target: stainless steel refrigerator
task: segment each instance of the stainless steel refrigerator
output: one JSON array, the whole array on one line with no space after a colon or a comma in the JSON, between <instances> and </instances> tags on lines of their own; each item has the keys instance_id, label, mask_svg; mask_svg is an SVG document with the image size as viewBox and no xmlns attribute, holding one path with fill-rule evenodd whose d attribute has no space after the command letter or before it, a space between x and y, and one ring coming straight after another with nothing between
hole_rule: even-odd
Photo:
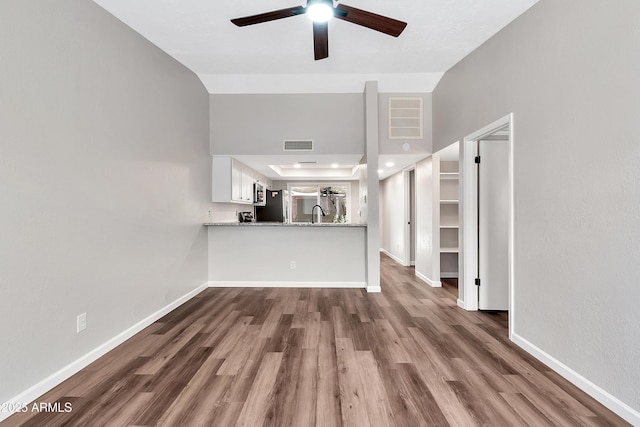
<instances>
[{"instance_id":1,"label":"stainless steel refrigerator","mask_svg":"<svg viewBox=\"0 0 640 427\"><path fill-rule=\"evenodd\" d=\"M288 190L278 190L274 191L270 190L266 190L265 201L265 206L256 206L255 210L256 214L256 222L288 222Z\"/></svg>"}]
</instances>

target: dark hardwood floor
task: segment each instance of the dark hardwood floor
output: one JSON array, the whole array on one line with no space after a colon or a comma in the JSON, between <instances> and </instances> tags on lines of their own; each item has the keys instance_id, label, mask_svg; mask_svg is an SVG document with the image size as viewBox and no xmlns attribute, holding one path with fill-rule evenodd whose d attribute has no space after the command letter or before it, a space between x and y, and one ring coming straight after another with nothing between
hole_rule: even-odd
<instances>
[{"instance_id":1,"label":"dark hardwood floor","mask_svg":"<svg viewBox=\"0 0 640 427\"><path fill-rule=\"evenodd\" d=\"M444 287L433 289L415 278L413 269L401 266L382 256L382 294L368 294L363 290L329 289L208 289L37 400L43 402L72 403L71 413L18 413L2 423L2 427L15 426L298 426L619 426L627 423L508 341L506 313L466 312L456 306L456 282L446 282Z\"/></svg>"}]
</instances>

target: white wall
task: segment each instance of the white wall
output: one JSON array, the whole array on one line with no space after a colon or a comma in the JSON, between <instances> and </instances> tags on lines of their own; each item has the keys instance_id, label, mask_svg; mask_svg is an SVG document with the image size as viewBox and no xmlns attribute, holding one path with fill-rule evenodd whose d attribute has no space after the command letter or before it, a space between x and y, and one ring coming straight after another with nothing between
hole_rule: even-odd
<instances>
[{"instance_id":1,"label":"white wall","mask_svg":"<svg viewBox=\"0 0 640 427\"><path fill-rule=\"evenodd\" d=\"M315 286L332 287L339 286L364 287L366 279L365 248L365 226L293 226L237 225L235 226L217 226L209 227L209 280L225 286ZM291 270L290 261L295 261L297 267Z\"/></svg>"},{"instance_id":2,"label":"white wall","mask_svg":"<svg viewBox=\"0 0 640 427\"><path fill-rule=\"evenodd\" d=\"M381 220L381 248L399 262L403 263L406 259L405 230L406 221L405 214L405 185L403 172L401 171L380 182L380 192Z\"/></svg>"},{"instance_id":3,"label":"white wall","mask_svg":"<svg viewBox=\"0 0 640 427\"><path fill-rule=\"evenodd\" d=\"M640 167L640 48L640 3L635 0L608 2L593 0L541 1L446 73L434 92L434 146L436 150L467 135L509 113L514 112L515 249L515 314L513 331L519 342L564 369L569 376L640 425L640 328L639 292L640 254Z\"/></svg>"},{"instance_id":4,"label":"white wall","mask_svg":"<svg viewBox=\"0 0 640 427\"><path fill-rule=\"evenodd\" d=\"M234 222L238 222L239 212L244 212L246 211L255 213L255 209L252 204L228 203L210 203L208 206L208 213L209 215L206 222L223 223Z\"/></svg>"},{"instance_id":5,"label":"white wall","mask_svg":"<svg viewBox=\"0 0 640 427\"><path fill-rule=\"evenodd\" d=\"M0 56L1 60L0 99L0 319L2 342L0 349L0 402L7 401L161 308L202 285L207 279L207 234L202 225L210 192L210 161L208 141L208 95L197 77L91 1L0 1ZM76 315L87 312L87 330L76 335Z\"/></svg>"},{"instance_id":6,"label":"white wall","mask_svg":"<svg viewBox=\"0 0 640 427\"><path fill-rule=\"evenodd\" d=\"M439 231L439 190L437 182L434 178L439 172L439 163L433 161L432 156L422 161L417 163L415 176L416 182L416 257L415 271L418 276L437 286L440 280Z\"/></svg>"}]
</instances>

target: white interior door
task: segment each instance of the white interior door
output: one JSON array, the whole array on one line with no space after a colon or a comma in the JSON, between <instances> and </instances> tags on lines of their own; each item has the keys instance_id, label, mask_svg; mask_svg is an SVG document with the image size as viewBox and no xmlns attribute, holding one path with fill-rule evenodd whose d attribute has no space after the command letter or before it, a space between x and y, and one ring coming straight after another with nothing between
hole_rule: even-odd
<instances>
[{"instance_id":1,"label":"white interior door","mask_svg":"<svg viewBox=\"0 0 640 427\"><path fill-rule=\"evenodd\" d=\"M411 265L415 265L415 258L416 236L415 221L416 223L416 199L415 176L415 170L411 170L409 175L410 193L410 207L409 211L410 217L410 228L409 232L410 248L410 258Z\"/></svg>"},{"instance_id":2,"label":"white interior door","mask_svg":"<svg viewBox=\"0 0 640 427\"><path fill-rule=\"evenodd\" d=\"M480 140L478 144L478 150L480 157L478 195L478 276L480 280L480 285L478 291L478 308L482 310L509 310L509 233L509 140L496 140L484 141Z\"/></svg>"}]
</instances>

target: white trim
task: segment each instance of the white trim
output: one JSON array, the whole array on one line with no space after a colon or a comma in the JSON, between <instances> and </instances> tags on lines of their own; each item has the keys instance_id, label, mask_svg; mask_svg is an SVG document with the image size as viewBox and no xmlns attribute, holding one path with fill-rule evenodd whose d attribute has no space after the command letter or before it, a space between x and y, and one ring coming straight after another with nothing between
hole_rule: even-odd
<instances>
[{"instance_id":1,"label":"white trim","mask_svg":"<svg viewBox=\"0 0 640 427\"><path fill-rule=\"evenodd\" d=\"M515 277L514 270L515 263L514 226L515 209L514 196L514 114L511 113L465 137L461 146L460 182L462 187L462 207L460 211L462 215L461 227L462 249L460 263L460 279L463 284L465 305L465 309L471 311L478 310L478 290L474 282L477 265L477 251L476 244L477 232L475 207L477 203L477 196L475 188L474 161L477 141L501 128L509 125L509 200L508 248L509 256L508 264L509 274L509 337L511 338L516 314L514 300Z\"/></svg>"},{"instance_id":2,"label":"white trim","mask_svg":"<svg viewBox=\"0 0 640 427\"><path fill-rule=\"evenodd\" d=\"M367 286L366 289L367 293L380 293L381 291L381 287L379 286Z\"/></svg>"},{"instance_id":3,"label":"white trim","mask_svg":"<svg viewBox=\"0 0 640 427\"><path fill-rule=\"evenodd\" d=\"M466 137L460 146L461 156L459 169L460 173L460 192L461 198L459 208L459 222L460 228L459 237L460 241L459 265L460 279L464 295L464 309L472 311L478 309L477 302L477 290L473 280L477 271L477 248L475 242L477 232L475 207L477 202L477 197L475 189L475 181L473 171L473 167L475 154L474 145L475 141L468 141Z\"/></svg>"},{"instance_id":4,"label":"white trim","mask_svg":"<svg viewBox=\"0 0 640 427\"><path fill-rule=\"evenodd\" d=\"M636 426L640 426L640 412L634 409L572 369L516 333L512 333L510 338L516 344L552 369L557 373L569 381L631 424Z\"/></svg>"},{"instance_id":5,"label":"white trim","mask_svg":"<svg viewBox=\"0 0 640 427\"><path fill-rule=\"evenodd\" d=\"M421 273L417 271L416 270L415 274L418 278L428 284L429 286L434 287L442 287L442 285L441 281L437 281L429 279L428 277Z\"/></svg>"},{"instance_id":6,"label":"white trim","mask_svg":"<svg viewBox=\"0 0 640 427\"><path fill-rule=\"evenodd\" d=\"M459 278L459 273L457 272L441 272L440 275L441 279L455 279Z\"/></svg>"},{"instance_id":7,"label":"white trim","mask_svg":"<svg viewBox=\"0 0 640 427\"><path fill-rule=\"evenodd\" d=\"M411 225L409 224L410 220L410 172L408 168L402 171L403 185L403 195L404 225L403 229L404 233L404 260L400 263L405 266L410 266L410 233Z\"/></svg>"},{"instance_id":8,"label":"white trim","mask_svg":"<svg viewBox=\"0 0 640 427\"><path fill-rule=\"evenodd\" d=\"M7 401L6 403L9 407L33 401L83 369L90 364L165 315L186 302L207 288L206 282L195 289L148 316L142 320L117 335L41 381ZM13 414L9 412L0 412L0 422Z\"/></svg>"},{"instance_id":9,"label":"white trim","mask_svg":"<svg viewBox=\"0 0 640 427\"><path fill-rule=\"evenodd\" d=\"M415 266L416 262L415 264L415 261L410 261L410 266Z\"/></svg>"},{"instance_id":10,"label":"white trim","mask_svg":"<svg viewBox=\"0 0 640 427\"><path fill-rule=\"evenodd\" d=\"M359 289L368 287L365 282L323 282L301 281L208 281L208 287L227 288L359 288Z\"/></svg>"},{"instance_id":11,"label":"white trim","mask_svg":"<svg viewBox=\"0 0 640 427\"><path fill-rule=\"evenodd\" d=\"M380 248L380 252L381 252L393 259L394 261L403 266L406 266L403 260L401 259L397 256L386 250L382 248Z\"/></svg>"},{"instance_id":12,"label":"white trim","mask_svg":"<svg viewBox=\"0 0 640 427\"><path fill-rule=\"evenodd\" d=\"M403 189L404 221L404 254L405 260L400 263L404 266L410 266L415 265L415 261L411 261L411 209L411 175L411 171L414 171L414 187L415 185L415 174L416 164L411 164L402 170L403 178ZM415 186L414 191L415 193Z\"/></svg>"},{"instance_id":13,"label":"white trim","mask_svg":"<svg viewBox=\"0 0 640 427\"><path fill-rule=\"evenodd\" d=\"M457 306L461 308L465 309L464 302L462 300L458 299L457 300Z\"/></svg>"}]
</instances>

